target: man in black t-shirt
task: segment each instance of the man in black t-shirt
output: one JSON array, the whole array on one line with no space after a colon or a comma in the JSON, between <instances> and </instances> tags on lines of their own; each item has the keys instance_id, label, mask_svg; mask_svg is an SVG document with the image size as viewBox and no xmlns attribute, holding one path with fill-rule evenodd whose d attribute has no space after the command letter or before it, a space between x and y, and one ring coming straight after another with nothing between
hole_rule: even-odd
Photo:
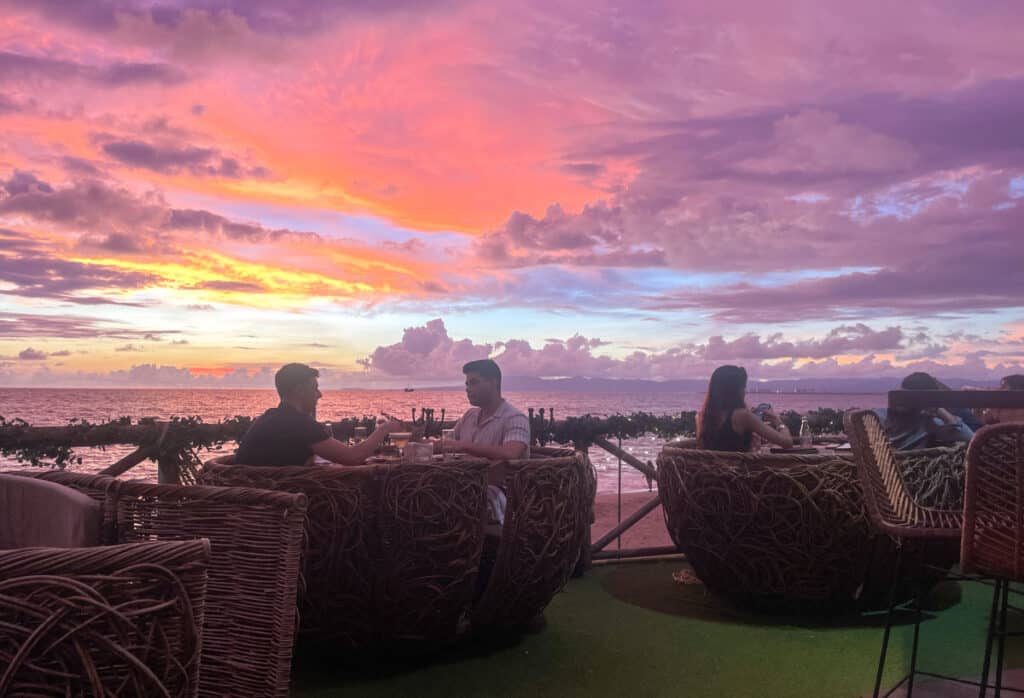
<instances>
[{"instance_id":1,"label":"man in black t-shirt","mask_svg":"<svg viewBox=\"0 0 1024 698\"><path fill-rule=\"evenodd\" d=\"M268 409L264 414L257 418L240 441L235 460L241 464L265 466L307 465L315 454L334 463L349 465L361 464L370 456L391 432L404 429L400 421L391 421L380 425L367 439L355 446L348 446L331 437L323 426L314 417L316 405L322 395L318 387L318 370L302 364L293 363L283 366L275 375L275 385L281 401L278 407Z\"/></svg>"}]
</instances>

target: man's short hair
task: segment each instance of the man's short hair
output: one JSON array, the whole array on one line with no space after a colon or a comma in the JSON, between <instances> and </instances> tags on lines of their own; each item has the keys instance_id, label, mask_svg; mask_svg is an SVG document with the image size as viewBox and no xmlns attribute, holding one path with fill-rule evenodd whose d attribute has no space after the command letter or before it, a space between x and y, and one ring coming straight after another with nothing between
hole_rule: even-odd
<instances>
[{"instance_id":1,"label":"man's short hair","mask_svg":"<svg viewBox=\"0 0 1024 698\"><path fill-rule=\"evenodd\" d=\"M285 365L276 372L275 377L275 385L278 393L281 398L285 398L291 395L295 389L308 383L310 379L314 379L319 377L319 371L304 364L296 363L290 363Z\"/></svg>"},{"instance_id":2,"label":"man's short hair","mask_svg":"<svg viewBox=\"0 0 1024 698\"><path fill-rule=\"evenodd\" d=\"M1003 377L1001 381L1001 387L1005 390L1024 390L1024 374L1014 374Z\"/></svg>"},{"instance_id":3,"label":"man's short hair","mask_svg":"<svg viewBox=\"0 0 1024 698\"><path fill-rule=\"evenodd\" d=\"M479 375L483 378L496 381L499 392L501 387L501 371L497 363L490 359L482 359L468 362L463 366L462 370L464 374L475 373Z\"/></svg>"},{"instance_id":4,"label":"man's short hair","mask_svg":"<svg viewBox=\"0 0 1024 698\"><path fill-rule=\"evenodd\" d=\"M930 374L923 372L915 372L902 379L901 388L905 390L948 390L948 387Z\"/></svg>"}]
</instances>

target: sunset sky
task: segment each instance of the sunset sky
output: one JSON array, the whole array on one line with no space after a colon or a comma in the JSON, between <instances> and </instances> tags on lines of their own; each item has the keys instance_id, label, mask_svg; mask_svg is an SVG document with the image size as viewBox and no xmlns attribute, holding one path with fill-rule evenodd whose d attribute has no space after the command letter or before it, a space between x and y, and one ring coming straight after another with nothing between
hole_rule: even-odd
<instances>
[{"instance_id":1,"label":"sunset sky","mask_svg":"<svg viewBox=\"0 0 1024 698\"><path fill-rule=\"evenodd\" d=\"M706 376L719 363L740 363L756 378L898 376L914 370L981 380L1024 371L1024 11L1020 0L617 2L598 0L479 2L412 0L209 0L196 2L0 0L0 385L271 386L271 370L290 360L322 367L326 387L452 383L464 361L490 354L511 375L669 379Z\"/></svg>"}]
</instances>

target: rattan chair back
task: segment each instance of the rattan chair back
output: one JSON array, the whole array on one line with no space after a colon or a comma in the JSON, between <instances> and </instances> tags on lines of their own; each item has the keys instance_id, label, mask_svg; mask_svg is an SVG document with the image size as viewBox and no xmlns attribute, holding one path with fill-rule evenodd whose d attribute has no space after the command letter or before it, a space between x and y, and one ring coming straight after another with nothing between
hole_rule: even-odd
<instances>
[{"instance_id":1,"label":"rattan chair back","mask_svg":"<svg viewBox=\"0 0 1024 698\"><path fill-rule=\"evenodd\" d=\"M977 432L969 445L967 453L967 478L964 502L964 524L961 542L961 565L964 572L1015 580L1024 580L1024 423L1004 423L984 427Z\"/></svg>"},{"instance_id":2,"label":"rattan chair back","mask_svg":"<svg viewBox=\"0 0 1024 698\"><path fill-rule=\"evenodd\" d=\"M296 629L296 603L307 502L303 495L246 488L158 485L124 481L117 490L117 535L120 542L208 537L212 546L207 603L207 620L204 629L204 661L199 695L287 696Z\"/></svg>"},{"instance_id":3,"label":"rattan chair back","mask_svg":"<svg viewBox=\"0 0 1024 698\"><path fill-rule=\"evenodd\" d=\"M872 410L848 411L844 417L844 426L853 451L867 509L873 524L878 530L894 537L955 538L960 535L962 512L956 508L942 508L921 505L912 496L882 423Z\"/></svg>"}]
</instances>

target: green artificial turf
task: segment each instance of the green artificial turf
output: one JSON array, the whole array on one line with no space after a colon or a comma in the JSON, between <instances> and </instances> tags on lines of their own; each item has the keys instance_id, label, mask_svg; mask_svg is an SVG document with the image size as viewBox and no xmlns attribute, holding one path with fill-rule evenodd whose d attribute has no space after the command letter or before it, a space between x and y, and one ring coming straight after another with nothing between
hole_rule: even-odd
<instances>
[{"instance_id":1,"label":"green artificial turf","mask_svg":"<svg viewBox=\"0 0 1024 698\"><path fill-rule=\"evenodd\" d=\"M706 593L702 586L680 586L670 576L685 563L663 561L598 567L581 579L572 580L546 611L546 627L513 639L475 640L415 661L348 665L343 661L302 652L296 657L292 695L301 697L332 696L445 698L480 696L537 698L575 696L638 698L668 696L786 697L821 696L853 697L871 693L884 616L858 617L828 621L763 615L739 610ZM922 628L921 669L974 677L979 674L991 589L975 583L956 585L947 582L933 598L931 605L942 609L928 612ZM885 684L891 685L906 672L912 628L906 616L894 632ZM1008 646L1008 666L1024 664L1020 642Z\"/></svg>"}]
</instances>

